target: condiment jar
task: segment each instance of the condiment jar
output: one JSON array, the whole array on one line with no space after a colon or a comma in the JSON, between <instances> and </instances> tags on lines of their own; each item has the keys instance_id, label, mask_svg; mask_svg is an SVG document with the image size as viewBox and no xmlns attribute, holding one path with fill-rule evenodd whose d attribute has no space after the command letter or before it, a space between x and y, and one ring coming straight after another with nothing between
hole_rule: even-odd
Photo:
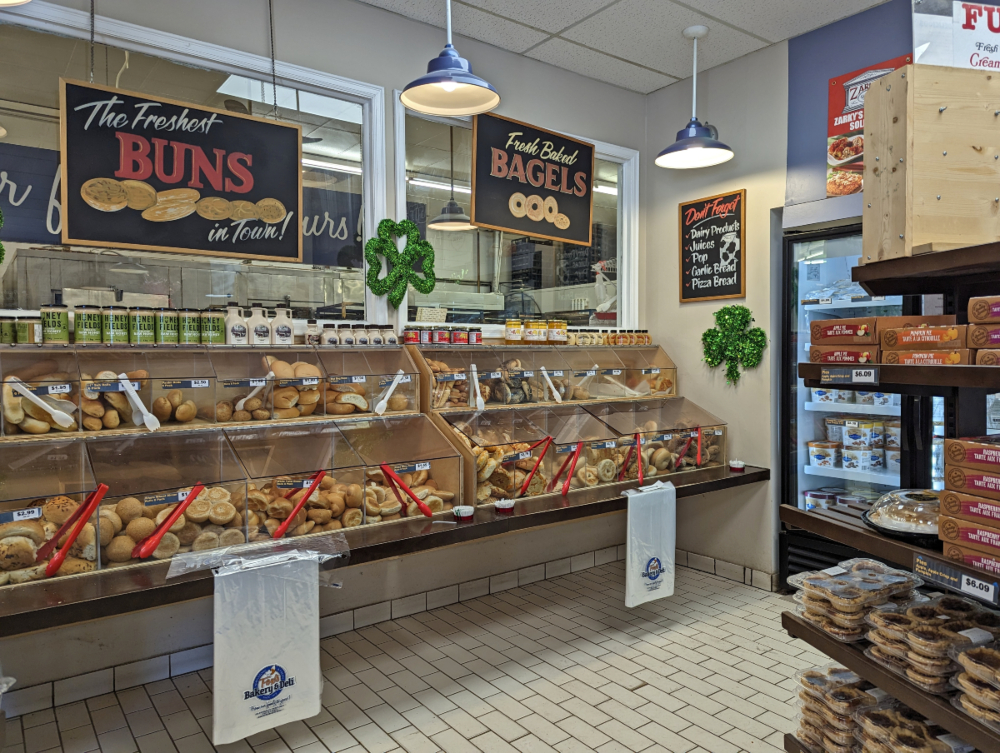
<instances>
[{"instance_id":1,"label":"condiment jar","mask_svg":"<svg viewBox=\"0 0 1000 753\"><path fill-rule=\"evenodd\" d=\"M547 332L549 343L563 345L567 343L568 337L568 329L566 320L549 320Z\"/></svg>"},{"instance_id":2,"label":"condiment jar","mask_svg":"<svg viewBox=\"0 0 1000 753\"><path fill-rule=\"evenodd\" d=\"M368 330L368 334L369 344L373 346L379 346L384 345L383 329L381 325L369 325Z\"/></svg>"},{"instance_id":3,"label":"condiment jar","mask_svg":"<svg viewBox=\"0 0 1000 753\"><path fill-rule=\"evenodd\" d=\"M339 344L346 346L354 346L356 343L352 325L348 323L338 325L338 330Z\"/></svg>"},{"instance_id":4,"label":"condiment jar","mask_svg":"<svg viewBox=\"0 0 1000 753\"><path fill-rule=\"evenodd\" d=\"M546 320L526 320L524 324L524 339L527 344L545 344L548 340L548 325Z\"/></svg>"},{"instance_id":5,"label":"condiment jar","mask_svg":"<svg viewBox=\"0 0 1000 753\"><path fill-rule=\"evenodd\" d=\"M399 339L393 325L382 325L383 335L383 341L385 345L390 345L394 346L399 344Z\"/></svg>"},{"instance_id":6,"label":"condiment jar","mask_svg":"<svg viewBox=\"0 0 1000 753\"><path fill-rule=\"evenodd\" d=\"M370 340L367 326L363 324L357 324L352 326L352 331L354 339L354 344L358 346L366 346L370 344Z\"/></svg>"},{"instance_id":7,"label":"condiment jar","mask_svg":"<svg viewBox=\"0 0 1000 753\"><path fill-rule=\"evenodd\" d=\"M155 341L155 330L154 317L152 308L146 307L136 307L129 310L129 341L133 344L153 344Z\"/></svg>"},{"instance_id":8,"label":"condiment jar","mask_svg":"<svg viewBox=\"0 0 1000 753\"><path fill-rule=\"evenodd\" d=\"M432 328L428 327L418 327L420 345L431 345L433 337Z\"/></svg>"},{"instance_id":9,"label":"condiment jar","mask_svg":"<svg viewBox=\"0 0 1000 753\"><path fill-rule=\"evenodd\" d=\"M41 318L22 317L18 317L16 324L16 340L18 344L37 344L43 342L43 331ZM127 327L126 329L126 343L127 341Z\"/></svg>"},{"instance_id":10,"label":"condiment jar","mask_svg":"<svg viewBox=\"0 0 1000 753\"><path fill-rule=\"evenodd\" d=\"M406 344L420 344L420 329L413 325L407 325L403 331L403 342Z\"/></svg>"},{"instance_id":11,"label":"condiment jar","mask_svg":"<svg viewBox=\"0 0 1000 753\"><path fill-rule=\"evenodd\" d=\"M305 344L314 346L322 343L322 329L318 324L316 319L308 319L305 337Z\"/></svg>"},{"instance_id":12,"label":"condiment jar","mask_svg":"<svg viewBox=\"0 0 1000 753\"><path fill-rule=\"evenodd\" d=\"M106 344L127 344L129 340L129 327L128 308L121 306L107 306L102 309L102 341Z\"/></svg>"},{"instance_id":13,"label":"condiment jar","mask_svg":"<svg viewBox=\"0 0 1000 753\"><path fill-rule=\"evenodd\" d=\"M102 342L102 320L100 307L91 305L82 305L74 307L74 341L78 344L98 344Z\"/></svg>"},{"instance_id":14,"label":"condiment jar","mask_svg":"<svg viewBox=\"0 0 1000 753\"><path fill-rule=\"evenodd\" d=\"M179 321L178 312L174 309L165 307L154 310L153 314L154 320L154 342L161 344L177 344L179 341Z\"/></svg>"},{"instance_id":15,"label":"condiment jar","mask_svg":"<svg viewBox=\"0 0 1000 753\"><path fill-rule=\"evenodd\" d=\"M432 334L432 342L436 345L442 344L446 345L451 343L451 336L450 329L443 325L437 325L433 327Z\"/></svg>"},{"instance_id":16,"label":"condiment jar","mask_svg":"<svg viewBox=\"0 0 1000 753\"><path fill-rule=\"evenodd\" d=\"M482 334L482 329L479 327L472 327L469 333L469 345L482 345L483 341Z\"/></svg>"},{"instance_id":17,"label":"condiment jar","mask_svg":"<svg viewBox=\"0 0 1000 753\"><path fill-rule=\"evenodd\" d=\"M465 327L454 327L451 332L451 343L457 345L469 345L469 330Z\"/></svg>"},{"instance_id":18,"label":"condiment jar","mask_svg":"<svg viewBox=\"0 0 1000 753\"><path fill-rule=\"evenodd\" d=\"M202 344L219 345L226 344L226 314L220 309L207 308L201 314L201 340Z\"/></svg>"},{"instance_id":19,"label":"condiment jar","mask_svg":"<svg viewBox=\"0 0 1000 753\"><path fill-rule=\"evenodd\" d=\"M69 344L69 326L68 307L63 304L51 304L40 307L43 341L44 343Z\"/></svg>"},{"instance_id":20,"label":"condiment jar","mask_svg":"<svg viewBox=\"0 0 1000 753\"><path fill-rule=\"evenodd\" d=\"M263 312L263 304L259 303L251 303L251 315L247 320L247 326L250 346L267 346L271 344L271 329L270 322ZM182 337L183 335L183 321L182 323Z\"/></svg>"},{"instance_id":21,"label":"condiment jar","mask_svg":"<svg viewBox=\"0 0 1000 753\"><path fill-rule=\"evenodd\" d=\"M201 312L196 309L186 308L178 310L178 324L179 336L178 340L180 344L200 344L201 340Z\"/></svg>"},{"instance_id":22,"label":"condiment jar","mask_svg":"<svg viewBox=\"0 0 1000 753\"><path fill-rule=\"evenodd\" d=\"M521 345L524 335L524 328L521 319L507 319L505 326L505 343L508 345Z\"/></svg>"},{"instance_id":23,"label":"condiment jar","mask_svg":"<svg viewBox=\"0 0 1000 753\"><path fill-rule=\"evenodd\" d=\"M17 342L17 329L15 317L0 317L0 344L13 344ZM98 343L100 340L100 328L98 328Z\"/></svg>"},{"instance_id":24,"label":"condiment jar","mask_svg":"<svg viewBox=\"0 0 1000 753\"><path fill-rule=\"evenodd\" d=\"M335 346L340 344L340 341L338 331L338 325L333 323L328 323L323 325L323 327L320 341L323 346Z\"/></svg>"},{"instance_id":25,"label":"condiment jar","mask_svg":"<svg viewBox=\"0 0 1000 753\"><path fill-rule=\"evenodd\" d=\"M288 307L283 305L277 305L275 315L271 322L271 343L277 345L292 345L294 341L293 321L291 317L291 313Z\"/></svg>"}]
</instances>

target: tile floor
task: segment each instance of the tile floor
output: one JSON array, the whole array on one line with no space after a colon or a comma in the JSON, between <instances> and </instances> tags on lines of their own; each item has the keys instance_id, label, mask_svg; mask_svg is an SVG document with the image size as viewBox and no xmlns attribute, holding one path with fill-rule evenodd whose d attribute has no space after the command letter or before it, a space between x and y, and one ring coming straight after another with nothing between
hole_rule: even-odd
<instances>
[{"instance_id":1,"label":"tile floor","mask_svg":"<svg viewBox=\"0 0 1000 753\"><path fill-rule=\"evenodd\" d=\"M624 564L620 561L322 640L322 666L326 681L320 715L217 748L220 753L366 753L433 753L576 753L594 750L604 753L728 753L782 750L782 733L794 729L793 672L826 662L823 656L780 630L779 613L792 605L788 599L706 573L679 567L674 596L630 611L623 608ZM211 753L212 672L207 670L35 713L8 722L6 753Z\"/></svg>"}]
</instances>

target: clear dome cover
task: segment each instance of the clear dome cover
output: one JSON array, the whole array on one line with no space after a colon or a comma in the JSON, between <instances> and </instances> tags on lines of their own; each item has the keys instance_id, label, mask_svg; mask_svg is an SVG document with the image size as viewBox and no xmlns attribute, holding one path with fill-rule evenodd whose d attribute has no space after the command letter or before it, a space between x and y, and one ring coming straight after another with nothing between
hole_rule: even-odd
<instances>
[{"instance_id":1,"label":"clear dome cover","mask_svg":"<svg viewBox=\"0 0 1000 753\"><path fill-rule=\"evenodd\" d=\"M938 492L931 490L896 490L882 495L873 506L868 515L870 521L883 528L894 531L909 533L938 534L939 498Z\"/></svg>"}]
</instances>

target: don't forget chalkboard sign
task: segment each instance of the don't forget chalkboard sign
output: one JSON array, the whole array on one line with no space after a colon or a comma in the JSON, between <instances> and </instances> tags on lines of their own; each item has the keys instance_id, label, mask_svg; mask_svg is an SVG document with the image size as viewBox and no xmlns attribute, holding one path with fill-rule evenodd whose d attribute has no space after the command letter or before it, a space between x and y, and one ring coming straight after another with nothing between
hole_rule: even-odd
<instances>
[{"instance_id":1,"label":"don't forget chalkboard sign","mask_svg":"<svg viewBox=\"0 0 1000 753\"><path fill-rule=\"evenodd\" d=\"M679 204L679 222L680 302L687 302L745 297L745 189Z\"/></svg>"}]
</instances>

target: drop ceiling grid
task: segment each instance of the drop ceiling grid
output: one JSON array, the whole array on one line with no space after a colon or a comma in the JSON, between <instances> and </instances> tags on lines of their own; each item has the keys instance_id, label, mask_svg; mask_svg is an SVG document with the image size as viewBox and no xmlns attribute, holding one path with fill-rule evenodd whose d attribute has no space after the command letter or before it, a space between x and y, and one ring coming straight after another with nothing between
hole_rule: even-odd
<instances>
[{"instance_id":1,"label":"drop ceiling grid","mask_svg":"<svg viewBox=\"0 0 1000 753\"><path fill-rule=\"evenodd\" d=\"M699 23L711 28L711 34L699 51L699 71L715 67L761 48L881 4L888 0L795 0L794 4L786 0L657 0L453 0L453 24L456 33L640 93L652 92L689 75L691 48L681 36L684 27ZM445 26L444 0L359 0L371 5L440 27Z\"/></svg>"}]
</instances>

